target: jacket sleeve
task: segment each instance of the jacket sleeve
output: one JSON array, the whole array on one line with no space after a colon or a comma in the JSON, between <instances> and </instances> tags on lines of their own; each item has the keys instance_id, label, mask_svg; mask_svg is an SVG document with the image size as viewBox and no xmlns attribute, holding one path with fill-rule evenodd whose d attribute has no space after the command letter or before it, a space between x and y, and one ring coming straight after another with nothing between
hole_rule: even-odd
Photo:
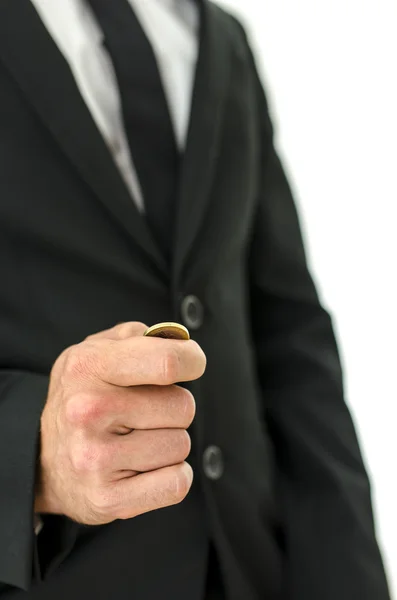
<instances>
[{"instance_id":1,"label":"jacket sleeve","mask_svg":"<svg viewBox=\"0 0 397 600\"><path fill-rule=\"evenodd\" d=\"M63 515L43 515L44 526L39 536L35 536L34 517L34 504L37 464L37 458L39 454L40 418L47 398L49 379L48 375L30 372L0 369L0 599L3 591L11 586L26 590L46 579L53 573L72 551L79 531L79 525Z\"/></svg>"},{"instance_id":2,"label":"jacket sleeve","mask_svg":"<svg viewBox=\"0 0 397 600\"><path fill-rule=\"evenodd\" d=\"M369 480L364 465L351 416L344 400L341 367L330 316L321 305L308 268L297 214L290 188L274 147L272 126L264 93L250 53L255 80L258 117L261 130L261 177L257 210L250 254L250 288L252 326L259 378L277 463L277 482L282 514L287 570L287 600L307 600L312 598L324 600L389 600L389 592L374 529Z\"/></svg>"},{"instance_id":3,"label":"jacket sleeve","mask_svg":"<svg viewBox=\"0 0 397 600\"><path fill-rule=\"evenodd\" d=\"M41 413L46 399L48 386L48 376L40 374L0 369L0 583L27 589L32 579L33 565L33 552L35 545L33 517L35 478Z\"/></svg>"}]
</instances>

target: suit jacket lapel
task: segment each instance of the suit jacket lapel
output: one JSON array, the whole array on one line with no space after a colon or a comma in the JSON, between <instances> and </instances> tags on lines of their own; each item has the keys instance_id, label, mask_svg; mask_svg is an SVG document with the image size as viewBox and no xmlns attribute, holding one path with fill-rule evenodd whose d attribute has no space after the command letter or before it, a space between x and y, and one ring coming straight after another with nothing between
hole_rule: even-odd
<instances>
[{"instance_id":1,"label":"suit jacket lapel","mask_svg":"<svg viewBox=\"0 0 397 600\"><path fill-rule=\"evenodd\" d=\"M47 31L29 0L0 0L0 59L5 65L41 119L84 180L115 219L140 245L165 276L168 270L165 260L153 239L145 220L140 214L127 188L95 123L78 90L68 64Z\"/></svg>"},{"instance_id":2,"label":"suit jacket lapel","mask_svg":"<svg viewBox=\"0 0 397 600\"><path fill-rule=\"evenodd\" d=\"M177 215L173 270L173 281L177 282L200 230L208 205L212 180L216 164L222 120L223 110L230 74L230 41L225 33L221 20L223 16L218 8L207 0L201 0L201 20L200 47L193 93L191 115L186 148L182 168Z\"/></svg>"}]
</instances>

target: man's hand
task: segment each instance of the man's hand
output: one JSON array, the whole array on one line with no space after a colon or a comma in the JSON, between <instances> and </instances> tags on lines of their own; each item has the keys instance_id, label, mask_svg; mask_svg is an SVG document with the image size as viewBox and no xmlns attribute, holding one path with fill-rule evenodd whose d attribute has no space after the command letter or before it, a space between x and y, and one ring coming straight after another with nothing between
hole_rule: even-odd
<instances>
[{"instance_id":1,"label":"man's hand","mask_svg":"<svg viewBox=\"0 0 397 600\"><path fill-rule=\"evenodd\" d=\"M191 467L185 461L190 451L190 439L186 430L194 418L195 404L190 392L175 383L198 379L204 373L206 361L204 353L194 341L186 341L143 337L146 325L134 322L122 324L89 337L83 342L69 348L60 355L52 369L48 397L41 419L41 469L35 507L36 512L63 514L83 524L103 524L118 519L125 519L182 501L189 491L193 476Z\"/></svg>"}]
</instances>

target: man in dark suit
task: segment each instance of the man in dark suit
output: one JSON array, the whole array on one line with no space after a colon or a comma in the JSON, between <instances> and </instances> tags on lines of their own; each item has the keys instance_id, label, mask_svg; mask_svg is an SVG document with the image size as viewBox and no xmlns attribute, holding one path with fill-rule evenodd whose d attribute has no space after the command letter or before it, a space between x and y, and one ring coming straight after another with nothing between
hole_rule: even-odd
<instances>
[{"instance_id":1,"label":"man in dark suit","mask_svg":"<svg viewBox=\"0 0 397 600\"><path fill-rule=\"evenodd\" d=\"M267 104L244 31L236 20L209 1L110 0L0 0L0 459L0 599L153 600L388 600L389 594L374 531L369 485L349 412L343 399L341 370L330 318L320 304L307 266L294 202L276 152ZM143 337L146 326L163 321L180 321L191 331L191 342Z\"/></svg>"}]
</instances>

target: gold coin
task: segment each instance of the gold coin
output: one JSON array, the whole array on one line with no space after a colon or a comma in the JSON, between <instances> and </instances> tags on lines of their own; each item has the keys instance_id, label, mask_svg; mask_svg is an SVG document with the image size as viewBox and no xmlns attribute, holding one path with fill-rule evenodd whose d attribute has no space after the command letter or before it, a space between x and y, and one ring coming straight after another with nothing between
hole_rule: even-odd
<instances>
[{"instance_id":1,"label":"gold coin","mask_svg":"<svg viewBox=\"0 0 397 600\"><path fill-rule=\"evenodd\" d=\"M190 340L190 335L188 329L182 325L178 323L170 322L163 322L150 327L144 332L144 336L157 337L170 339Z\"/></svg>"}]
</instances>

